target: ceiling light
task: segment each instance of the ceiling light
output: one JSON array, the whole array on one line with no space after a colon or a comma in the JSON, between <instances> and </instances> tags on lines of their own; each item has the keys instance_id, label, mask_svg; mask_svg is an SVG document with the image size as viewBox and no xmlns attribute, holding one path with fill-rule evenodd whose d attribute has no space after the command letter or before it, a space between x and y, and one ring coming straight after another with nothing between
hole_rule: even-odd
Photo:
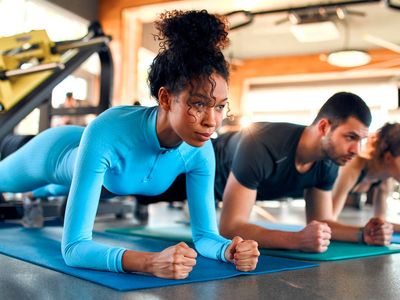
<instances>
[{"instance_id":1,"label":"ceiling light","mask_svg":"<svg viewBox=\"0 0 400 300\"><path fill-rule=\"evenodd\" d=\"M342 51L331 52L327 57L327 62L332 65L334 66L343 67L354 67L361 66L367 64L371 61L371 57L370 56L367 52L360 50L340 50Z\"/></svg>"},{"instance_id":2,"label":"ceiling light","mask_svg":"<svg viewBox=\"0 0 400 300\"><path fill-rule=\"evenodd\" d=\"M300 24L291 26L290 29L291 32L299 42L318 42L337 39L339 38L339 32L335 24L331 21L324 21L326 22L308 23Z\"/></svg>"}]
</instances>

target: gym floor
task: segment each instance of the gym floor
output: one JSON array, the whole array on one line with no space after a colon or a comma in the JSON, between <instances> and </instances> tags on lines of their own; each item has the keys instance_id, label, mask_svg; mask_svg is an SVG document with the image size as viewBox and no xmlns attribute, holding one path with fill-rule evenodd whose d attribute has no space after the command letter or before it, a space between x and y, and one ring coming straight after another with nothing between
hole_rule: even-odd
<instances>
[{"instance_id":1,"label":"gym floor","mask_svg":"<svg viewBox=\"0 0 400 300\"><path fill-rule=\"evenodd\" d=\"M0 255L0 281L1 299L205 299L209 300L216 299L340 299L400 299L400 254L393 254L368 258L322 263L317 268L305 269L275 273L265 275L243 276L225 280L212 281L127 292L120 292L83 280L2 255ZM288 224L304 224L304 212L303 201L299 200L281 203L271 202L266 203L268 211L280 222ZM150 206L149 215L149 225L170 225L185 220L185 214L179 209L171 208L165 203L158 203ZM95 230L100 231L112 227L120 227L135 226L139 223L130 216L120 221L113 216L101 216L96 219ZM342 215L341 220L354 225L366 223L372 213L371 207L366 207L360 211L350 208L346 208ZM399 219L400 201L396 200L391 203L389 209L391 220ZM253 213L252 220L260 219L259 214Z\"/></svg>"}]
</instances>

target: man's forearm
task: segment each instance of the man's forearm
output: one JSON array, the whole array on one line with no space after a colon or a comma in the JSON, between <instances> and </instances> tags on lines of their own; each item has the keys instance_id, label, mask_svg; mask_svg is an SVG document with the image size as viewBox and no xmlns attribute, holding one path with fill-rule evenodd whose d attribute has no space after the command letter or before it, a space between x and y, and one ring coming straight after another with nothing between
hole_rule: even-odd
<instances>
[{"instance_id":1,"label":"man's forearm","mask_svg":"<svg viewBox=\"0 0 400 300\"><path fill-rule=\"evenodd\" d=\"M323 222L327 223L330 228L331 228L332 240L342 241L353 242L358 242L359 240L359 233L361 228L362 230L362 227L353 226L344 224L336 221L328 220L324 220Z\"/></svg>"},{"instance_id":2,"label":"man's forearm","mask_svg":"<svg viewBox=\"0 0 400 300\"><path fill-rule=\"evenodd\" d=\"M239 236L245 239L257 241L261 248L269 248L292 249L298 249L298 233L294 232L289 232L273 230L269 230L257 225L249 223L244 223L240 224L234 225L229 226L229 231L225 230L221 230L221 234L228 238L231 238L235 236Z\"/></svg>"}]
</instances>

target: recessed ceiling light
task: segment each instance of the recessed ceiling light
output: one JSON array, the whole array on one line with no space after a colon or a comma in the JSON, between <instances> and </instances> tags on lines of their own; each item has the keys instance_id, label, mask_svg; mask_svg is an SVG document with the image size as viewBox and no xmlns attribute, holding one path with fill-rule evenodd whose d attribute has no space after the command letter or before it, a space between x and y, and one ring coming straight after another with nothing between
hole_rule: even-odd
<instances>
[{"instance_id":1,"label":"recessed ceiling light","mask_svg":"<svg viewBox=\"0 0 400 300\"><path fill-rule=\"evenodd\" d=\"M327 62L332 65L340 67L354 67L361 66L367 64L371 61L371 57L370 56L367 52L360 50L352 50L348 49L350 50L344 50L332 52L327 56Z\"/></svg>"}]
</instances>

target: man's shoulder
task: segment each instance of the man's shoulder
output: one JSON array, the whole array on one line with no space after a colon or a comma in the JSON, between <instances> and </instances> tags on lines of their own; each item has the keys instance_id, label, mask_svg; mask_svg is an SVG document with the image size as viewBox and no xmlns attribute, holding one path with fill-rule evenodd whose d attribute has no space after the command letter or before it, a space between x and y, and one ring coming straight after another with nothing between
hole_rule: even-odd
<instances>
[{"instance_id":1,"label":"man's shoulder","mask_svg":"<svg viewBox=\"0 0 400 300\"><path fill-rule=\"evenodd\" d=\"M305 127L301 125L290 123L280 123L258 122L260 123L255 123L243 133L244 136L249 137L257 144L261 145L266 148L276 156L279 156L284 153L287 153L287 151L291 151L292 148L296 148L301 134Z\"/></svg>"},{"instance_id":2,"label":"man's shoulder","mask_svg":"<svg viewBox=\"0 0 400 300\"><path fill-rule=\"evenodd\" d=\"M297 124L285 122L257 122L248 128L253 128L255 132L265 133L263 132L265 132L270 134L278 132L291 132L296 131L302 129L306 126Z\"/></svg>"}]
</instances>

